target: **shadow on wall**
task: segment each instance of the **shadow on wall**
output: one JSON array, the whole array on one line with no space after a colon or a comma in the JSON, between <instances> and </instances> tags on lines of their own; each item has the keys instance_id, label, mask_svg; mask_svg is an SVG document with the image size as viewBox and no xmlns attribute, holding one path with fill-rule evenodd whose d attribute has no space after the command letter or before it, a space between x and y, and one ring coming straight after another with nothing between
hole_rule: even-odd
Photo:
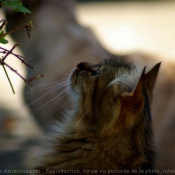
<instances>
[{"instance_id":1,"label":"shadow on wall","mask_svg":"<svg viewBox=\"0 0 175 175\"><path fill-rule=\"evenodd\" d=\"M67 77L70 72L76 65L78 63L84 60L85 61L93 62L98 60L109 55L102 47L95 38L91 31L89 29L82 26L77 22L75 15L75 1L64 2L60 1L37 1L37 3L31 1L26 4L28 8L32 10L32 16L24 16L23 19L20 16L20 22L32 19L34 27L32 34L32 39L23 46L23 51L26 57L28 57L34 60L34 64L37 69L38 70L34 71L29 69L26 71L28 72L27 76L31 77L38 74L43 73L45 74L45 78L38 80L35 85L37 87L41 85L46 85L48 84L53 85L53 89L51 87L51 91L56 88L55 92L51 93L40 100L36 101L35 103L31 104L33 102L47 92L40 91L38 92L28 94L24 93L24 98L25 98L27 104L30 104L31 109L33 113L37 112L35 118L42 127L46 129L51 120L56 118L58 119L63 116L62 112L62 108L69 106L69 102L65 93L59 96L55 101L53 100L49 105L45 106L46 103L60 94L64 89L56 86L58 82L65 81ZM9 19L9 26L6 27L11 28L10 24L19 25L18 16L20 14L14 13L13 15L9 12L7 15L7 19ZM22 34L14 34L13 36L16 41L20 43L24 43L24 38ZM28 91L28 87L25 87L25 92ZM42 110L36 108L41 106ZM47 16L45 15L47 12ZM52 112L56 110L56 112Z\"/></svg>"}]
</instances>

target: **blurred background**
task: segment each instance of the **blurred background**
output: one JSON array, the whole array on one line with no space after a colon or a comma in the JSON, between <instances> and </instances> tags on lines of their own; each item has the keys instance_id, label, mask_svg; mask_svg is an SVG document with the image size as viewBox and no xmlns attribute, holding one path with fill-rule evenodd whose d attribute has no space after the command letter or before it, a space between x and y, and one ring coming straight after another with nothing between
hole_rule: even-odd
<instances>
[{"instance_id":1,"label":"blurred background","mask_svg":"<svg viewBox=\"0 0 175 175\"><path fill-rule=\"evenodd\" d=\"M15 90L17 94L13 95L9 84L2 68L0 70L1 76L0 85L0 169L30 169L33 165L44 141L42 136L47 134L50 129L50 125L57 120L61 120L66 110L71 109L71 104L66 93L62 93L65 88L64 83L71 70L80 62L85 61L95 63L112 55L117 55L121 57L126 54L128 59L140 61L149 66L148 69L159 61L163 62L157 84L154 93L154 100L152 106L154 124L155 140L158 154L156 161L156 169L173 169L175 166L175 71L175 1L162 0L138 1L130 0L111 1L107 0L99 1L81 0L77 1L73 0L66 1L54 0L37 1L33 0L29 1L23 0L22 4L33 12L25 15L20 13L14 12L7 8L1 13L2 19L6 18L8 22L7 27L7 31L23 24L29 21L33 21L32 37L29 41L25 31L19 31L9 37L10 43L5 47L12 48L14 43L19 43L23 44L14 51L34 61L31 64L37 69L34 71L29 69L13 56L8 57L7 62L20 72L23 75L29 78L42 73L46 76L35 81L34 85L35 89L32 91L19 77L9 70L8 72Z\"/></svg>"}]
</instances>

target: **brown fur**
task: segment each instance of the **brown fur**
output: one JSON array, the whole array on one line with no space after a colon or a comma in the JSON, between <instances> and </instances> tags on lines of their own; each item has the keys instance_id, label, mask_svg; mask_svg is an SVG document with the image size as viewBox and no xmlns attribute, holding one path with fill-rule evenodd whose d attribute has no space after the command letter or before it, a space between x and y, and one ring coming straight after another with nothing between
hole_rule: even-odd
<instances>
[{"instance_id":1,"label":"brown fur","mask_svg":"<svg viewBox=\"0 0 175 175\"><path fill-rule=\"evenodd\" d=\"M145 75L145 68L139 79L139 73L134 65L111 58L113 59L107 59L96 65L94 65L87 63L79 63L70 76L70 92L75 104L75 109L73 112L62 125L57 126L57 132L54 133L54 141L51 147L51 152L44 157L41 165L36 168L40 170L44 175L44 172L49 173L46 169L57 170L80 170L75 174L79 174L85 170L97 170L100 175L102 170L114 170L110 172L116 174L115 170L122 170L127 169L131 173L133 169L139 174L139 169L146 170L153 170L155 154L152 133L152 129L150 109L150 105L152 98L152 92L159 69L160 64L158 64L149 72ZM85 173L89 175L93 173Z\"/></svg>"},{"instance_id":2,"label":"brown fur","mask_svg":"<svg viewBox=\"0 0 175 175\"><path fill-rule=\"evenodd\" d=\"M39 90L38 86L50 83L54 81L58 82L65 79L68 72L80 61L86 61L96 63L96 57L99 61L103 57L108 57L105 49L101 47L96 38L89 29L82 26L76 19L75 11L77 10L75 1L73 0L66 1L58 0L43 1L39 0L29 0L31 1L22 0L23 5L33 12L30 14L22 15L7 9L6 13L7 21L7 31L17 27L28 21L32 20L34 27L32 31L32 39L28 40L26 32L18 32L12 33L13 37L17 43L23 43L21 48L26 58L33 59L33 64L36 70L28 70L27 77L29 78L42 73L46 74L45 78L39 79L35 83L35 90ZM122 59L133 60L139 60L147 65L147 71L157 62L163 61L159 75L162 78L158 78L153 94L153 101L151 107L152 108L153 124L157 154L156 163L156 169L161 171L166 170L173 170L175 166L175 133L175 120L175 110L174 106L175 102L175 63L174 58L171 59L164 51L157 53L156 49L151 50L158 55L156 56L142 53L130 53L126 55L123 55L124 50L122 49L122 55L118 52L118 57ZM42 130L48 132L49 130L48 123L54 123L55 120L62 119L65 108L69 108L68 98L58 98L54 100L54 103L47 103L63 90L59 89L43 98L40 97L49 91L38 91L31 93L25 93L30 91L27 85L24 92L24 93L26 103L29 107L32 113ZM127 13L128 8L125 7L119 12L120 16ZM36 112L36 108L43 106L41 105L45 105L42 109ZM129 24L135 25L134 21ZM34 101L33 105L28 105ZM119 3L116 7L120 8ZM134 13L131 9L131 15ZM140 47L144 48L145 44ZM40 98L40 100L35 101L35 100ZM45 26L50 26L49 28ZM170 175L171 173L166 173ZM150 34L151 37L152 32Z\"/></svg>"}]
</instances>

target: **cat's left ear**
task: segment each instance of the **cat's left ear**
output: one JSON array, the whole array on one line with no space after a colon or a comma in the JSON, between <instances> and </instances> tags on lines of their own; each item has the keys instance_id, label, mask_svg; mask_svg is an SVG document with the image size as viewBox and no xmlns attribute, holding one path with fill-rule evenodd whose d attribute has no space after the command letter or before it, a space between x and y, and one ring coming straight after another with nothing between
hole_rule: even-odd
<instances>
[{"instance_id":1,"label":"cat's left ear","mask_svg":"<svg viewBox=\"0 0 175 175\"><path fill-rule=\"evenodd\" d=\"M144 67L143 71L137 84L135 87L135 88L132 92L128 93L123 93L120 95L120 99L121 97L124 101L124 99L128 101L129 100L130 102L130 100L134 102L137 102L135 101L140 102L138 101L142 100L143 95L143 91L144 81L145 71L146 67Z\"/></svg>"},{"instance_id":2,"label":"cat's left ear","mask_svg":"<svg viewBox=\"0 0 175 175\"><path fill-rule=\"evenodd\" d=\"M146 74L145 73L144 81L144 85L146 88L149 94L151 101L152 99L152 94L156 81L158 73L160 68L161 63L162 62L158 63Z\"/></svg>"}]
</instances>

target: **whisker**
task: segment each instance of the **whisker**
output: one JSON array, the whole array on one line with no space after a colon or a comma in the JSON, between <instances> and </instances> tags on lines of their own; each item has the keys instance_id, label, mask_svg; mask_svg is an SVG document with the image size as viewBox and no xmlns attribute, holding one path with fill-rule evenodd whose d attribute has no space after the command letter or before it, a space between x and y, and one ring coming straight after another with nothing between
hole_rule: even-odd
<instances>
[{"instance_id":1,"label":"whisker","mask_svg":"<svg viewBox=\"0 0 175 175\"><path fill-rule=\"evenodd\" d=\"M48 104L50 103L63 94L68 90L66 89L64 90L59 94L57 95L53 98L38 108L36 108L37 111L33 114L35 114Z\"/></svg>"},{"instance_id":2,"label":"whisker","mask_svg":"<svg viewBox=\"0 0 175 175\"><path fill-rule=\"evenodd\" d=\"M64 82L62 83L61 83L55 86L50 90L42 96L35 100L26 106L29 106L43 98L57 90L67 85L68 84Z\"/></svg>"},{"instance_id":3,"label":"whisker","mask_svg":"<svg viewBox=\"0 0 175 175\"><path fill-rule=\"evenodd\" d=\"M26 93L33 93L46 90L49 89L50 89L54 86L53 85L49 87L36 90L28 91L30 92L23 92Z\"/></svg>"},{"instance_id":4,"label":"whisker","mask_svg":"<svg viewBox=\"0 0 175 175\"><path fill-rule=\"evenodd\" d=\"M55 113L56 111L59 111L63 106L68 103L68 101L70 101L70 99L66 100L66 102L64 103L60 107L50 113L48 115L43 116L45 119L46 117L50 116ZM63 113L63 116L65 116L64 113ZM67 112L65 111L65 113ZM63 112L63 111L62 111Z\"/></svg>"},{"instance_id":5,"label":"whisker","mask_svg":"<svg viewBox=\"0 0 175 175\"><path fill-rule=\"evenodd\" d=\"M37 85L36 86L36 87L45 86L51 86L59 84L58 82L52 82L50 83L44 83Z\"/></svg>"},{"instance_id":6,"label":"whisker","mask_svg":"<svg viewBox=\"0 0 175 175\"><path fill-rule=\"evenodd\" d=\"M37 85L37 87L44 86L50 86L48 85L53 86L58 85L67 84L67 81L60 81L62 82L55 81L57 82L44 83L40 84L42 85Z\"/></svg>"}]
</instances>

